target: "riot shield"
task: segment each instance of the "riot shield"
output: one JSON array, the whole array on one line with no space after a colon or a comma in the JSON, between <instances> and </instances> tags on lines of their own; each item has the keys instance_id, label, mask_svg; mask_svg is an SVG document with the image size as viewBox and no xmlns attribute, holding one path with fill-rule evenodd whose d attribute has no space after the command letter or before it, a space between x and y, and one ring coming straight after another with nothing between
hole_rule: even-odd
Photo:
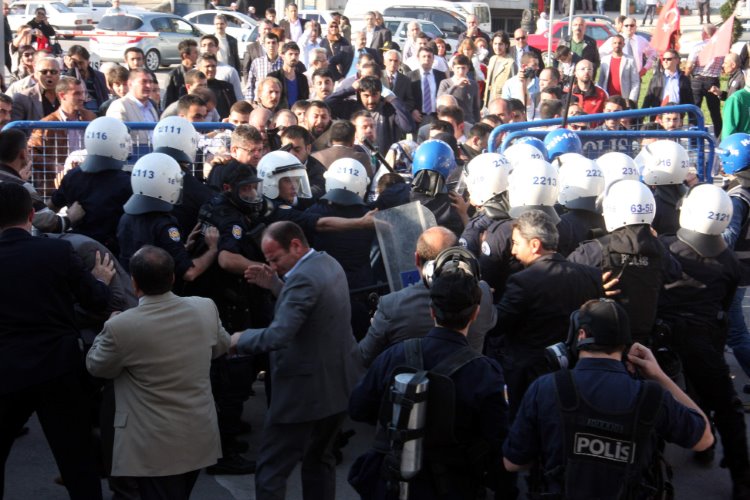
<instances>
[{"instance_id":1,"label":"riot shield","mask_svg":"<svg viewBox=\"0 0 750 500\"><path fill-rule=\"evenodd\" d=\"M417 240L423 231L436 225L436 220L432 212L417 201L378 212L374 216L377 236L391 292L394 292L418 281L420 276L414 261L414 256Z\"/></svg>"}]
</instances>

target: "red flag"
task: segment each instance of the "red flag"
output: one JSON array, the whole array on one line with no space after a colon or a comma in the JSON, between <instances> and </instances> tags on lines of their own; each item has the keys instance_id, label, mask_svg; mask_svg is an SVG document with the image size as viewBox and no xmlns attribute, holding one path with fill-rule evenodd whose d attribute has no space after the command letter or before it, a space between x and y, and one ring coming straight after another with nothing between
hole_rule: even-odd
<instances>
[{"instance_id":1,"label":"red flag","mask_svg":"<svg viewBox=\"0 0 750 500\"><path fill-rule=\"evenodd\" d=\"M700 66L708 66L717 57L724 57L730 50L734 19L733 14L714 34L698 55L698 61Z\"/></svg>"},{"instance_id":2,"label":"red flag","mask_svg":"<svg viewBox=\"0 0 750 500\"><path fill-rule=\"evenodd\" d=\"M679 33L680 29L680 13L677 4L677 0L667 0L662 8L650 43L660 56L672 45L672 36L675 32Z\"/></svg>"}]
</instances>

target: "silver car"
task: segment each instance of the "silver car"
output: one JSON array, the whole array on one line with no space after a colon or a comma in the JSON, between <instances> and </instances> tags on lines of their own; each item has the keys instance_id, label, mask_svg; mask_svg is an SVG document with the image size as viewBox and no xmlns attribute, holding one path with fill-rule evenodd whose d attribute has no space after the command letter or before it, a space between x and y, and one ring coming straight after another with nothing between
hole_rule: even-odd
<instances>
[{"instance_id":1,"label":"silver car","mask_svg":"<svg viewBox=\"0 0 750 500\"><path fill-rule=\"evenodd\" d=\"M185 39L193 39L198 42L203 33L191 23L180 17L172 14L150 12L144 13L104 16L98 25L95 34L90 39L90 52L98 54L103 62L124 62L124 52L127 48L136 47L142 49L145 55L145 66L150 70L155 71L161 66L167 66L181 62L178 47L179 43Z\"/></svg>"}]
</instances>

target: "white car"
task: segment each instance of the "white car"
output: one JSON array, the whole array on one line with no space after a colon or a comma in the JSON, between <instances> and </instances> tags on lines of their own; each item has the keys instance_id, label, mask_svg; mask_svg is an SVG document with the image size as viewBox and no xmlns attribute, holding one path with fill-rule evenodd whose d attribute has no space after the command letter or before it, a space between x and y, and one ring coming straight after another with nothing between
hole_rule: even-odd
<instances>
[{"instance_id":1,"label":"white car","mask_svg":"<svg viewBox=\"0 0 750 500\"><path fill-rule=\"evenodd\" d=\"M36 10L43 7L46 10L48 22L56 31L65 30L92 30L94 26L93 20L90 15L82 13L75 12L61 2L42 2L38 1L28 2L15 2L10 5L10 14L6 17L11 28L14 32L22 25L34 19Z\"/></svg>"},{"instance_id":2,"label":"white car","mask_svg":"<svg viewBox=\"0 0 750 500\"><path fill-rule=\"evenodd\" d=\"M250 37L258 22L246 15L241 13L229 10L202 10L189 13L183 18L190 22L203 32L207 34L215 34L214 21L214 17L218 14L224 15L227 19L227 34L237 39L238 45L238 58L243 59L247 44L251 41Z\"/></svg>"},{"instance_id":3,"label":"white car","mask_svg":"<svg viewBox=\"0 0 750 500\"><path fill-rule=\"evenodd\" d=\"M384 17L384 26L390 30L392 34L392 40L399 44L400 50L404 49L407 36L407 32L408 24L416 20L420 25L420 29L433 39L440 37L448 44L447 51L449 53L454 52L458 45L457 38L451 38L444 32L433 22L419 19L394 17Z\"/></svg>"}]
</instances>

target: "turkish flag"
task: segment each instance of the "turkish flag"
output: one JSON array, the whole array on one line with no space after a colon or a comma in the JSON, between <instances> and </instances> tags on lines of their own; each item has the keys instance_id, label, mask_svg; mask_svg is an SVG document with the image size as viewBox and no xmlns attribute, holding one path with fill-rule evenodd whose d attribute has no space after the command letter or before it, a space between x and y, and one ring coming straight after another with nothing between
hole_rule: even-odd
<instances>
[{"instance_id":1,"label":"turkish flag","mask_svg":"<svg viewBox=\"0 0 750 500\"><path fill-rule=\"evenodd\" d=\"M677 41L673 39L673 34L680 32L680 13L677 4L677 0L667 0L661 11L650 43L660 56L669 48L673 48Z\"/></svg>"},{"instance_id":2,"label":"turkish flag","mask_svg":"<svg viewBox=\"0 0 750 500\"><path fill-rule=\"evenodd\" d=\"M734 19L733 14L714 34L698 55L698 61L700 66L706 66L711 64L716 57L724 57L730 50Z\"/></svg>"}]
</instances>

